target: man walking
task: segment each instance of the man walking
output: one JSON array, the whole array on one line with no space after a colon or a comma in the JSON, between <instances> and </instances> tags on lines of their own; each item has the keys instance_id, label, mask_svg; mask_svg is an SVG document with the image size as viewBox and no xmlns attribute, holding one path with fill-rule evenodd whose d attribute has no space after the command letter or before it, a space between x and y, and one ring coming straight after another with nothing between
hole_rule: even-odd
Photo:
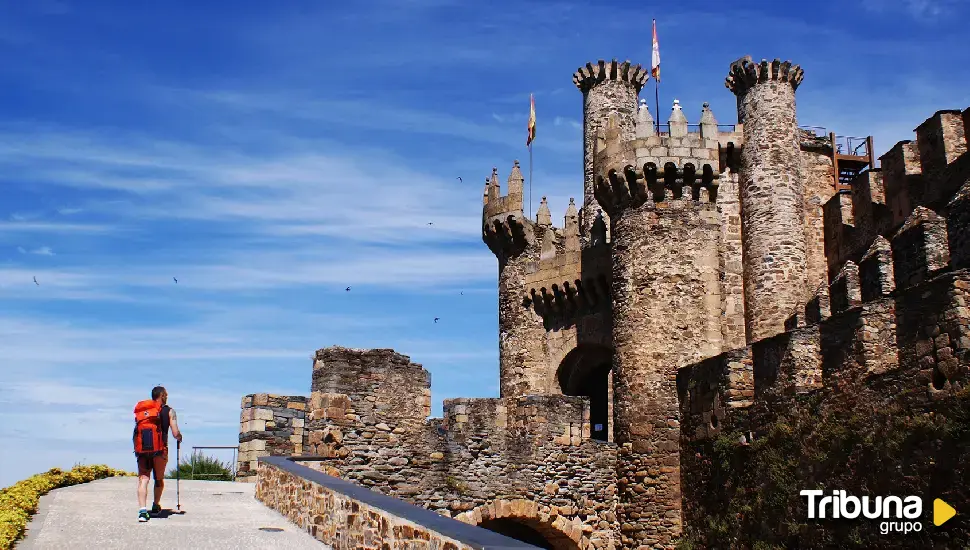
<instances>
[{"instance_id":1,"label":"man walking","mask_svg":"<svg viewBox=\"0 0 970 550\"><path fill-rule=\"evenodd\" d=\"M164 387L156 386L151 393L151 400L146 400L138 403L135 408L136 425L133 434L133 442L137 459L139 481L137 494L140 507L138 517L140 522L148 522L150 515L147 506L147 496L149 477L154 476L154 500L150 513L157 514L161 511L160 499L163 492L165 471L168 461L168 432L170 428L177 442L182 442L182 435L178 427L176 413L167 403L168 394Z\"/></svg>"}]
</instances>

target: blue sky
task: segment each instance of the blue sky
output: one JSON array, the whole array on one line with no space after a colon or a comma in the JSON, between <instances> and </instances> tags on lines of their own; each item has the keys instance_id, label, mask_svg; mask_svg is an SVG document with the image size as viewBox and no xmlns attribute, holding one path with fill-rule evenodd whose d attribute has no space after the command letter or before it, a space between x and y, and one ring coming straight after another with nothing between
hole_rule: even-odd
<instances>
[{"instance_id":1,"label":"blue sky","mask_svg":"<svg viewBox=\"0 0 970 550\"><path fill-rule=\"evenodd\" d=\"M970 64L963 24L970 15L965 2L939 0L815 2L781 10L774 1L738 4L695 2L494 4L436 0L361 0L354 8L331 2L169 2L148 7L133 2L30 1L0 3L0 304L0 487L53 466L100 462L131 469L131 409L157 382L167 386L186 433L185 446L236 444L240 396L256 392L308 394L312 351L331 345L395 348L432 372L433 414L439 415L443 398L498 396L496 261L480 239L482 182L497 165L503 184L514 159L527 160L525 141L529 93L535 93L538 118L533 199L548 195L554 219L561 219L570 196L582 200L581 96L570 81L576 67L603 57L650 64L650 18L657 18L662 60L661 119L677 97L692 124L708 100L720 124L736 122L734 97L723 85L729 63L743 55L794 60L807 74L798 92L799 124L827 127L844 135L874 135L880 154L938 109L970 106Z\"/></svg>"}]
</instances>

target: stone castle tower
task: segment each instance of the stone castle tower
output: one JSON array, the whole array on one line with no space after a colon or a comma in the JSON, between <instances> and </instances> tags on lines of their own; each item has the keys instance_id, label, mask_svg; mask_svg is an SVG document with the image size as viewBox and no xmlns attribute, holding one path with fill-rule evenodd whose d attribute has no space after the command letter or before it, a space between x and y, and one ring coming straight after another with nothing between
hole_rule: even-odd
<instances>
[{"instance_id":1,"label":"stone castle tower","mask_svg":"<svg viewBox=\"0 0 970 550\"><path fill-rule=\"evenodd\" d=\"M775 440L806 416L810 433L828 429L828 410L874 410L872 419L928 414L957 418L970 407L959 399L970 367L970 278L967 247L970 213L970 162L964 130L970 111L940 111L917 128L917 141L897 144L876 168L870 137L861 146L798 128L795 97L804 72L793 63L742 58L730 65L725 85L737 98L737 124L721 125L705 102L694 125L676 100L665 124L658 124L638 95L648 79L646 69L628 62L589 62L572 76L583 97L583 208L571 198L561 228L555 225L544 196L533 220L523 214L523 176L516 160L502 190L497 168L485 181L481 236L498 261L500 397L444 400L444 418L430 418L430 376L424 368L392 350L321 349L315 355L310 397L253 395L243 398L240 473L254 476L259 455L294 454L315 467L450 516L548 548L673 548L681 537L716 548L780 536L792 518L779 515L798 501L797 491L771 486L773 449L813 440L805 434L796 442ZM730 504L781 493L789 505L760 511L761 524L744 523ZM833 542L811 527L778 543L823 546ZM804 484L822 484L841 473L811 469L786 473ZM864 488L918 476L874 469ZM868 478L856 472L845 475L845 487ZM866 423L852 437L865 440L874 424ZM767 481L749 475L763 462ZM728 528L705 530L713 516ZM836 441L827 431L817 441Z\"/></svg>"},{"instance_id":2,"label":"stone castle tower","mask_svg":"<svg viewBox=\"0 0 970 550\"><path fill-rule=\"evenodd\" d=\"M821 191L817 205L836 192L832 183L804 190L801 177L802 156L795 113L795 92L803 71L789 62L754 64L748 57L733 64L726 84L738 96L738 125L723 131L706 103L693 129L677 101L660 133L645 103L637 98L649 75L644 68L625 62L587 63L572 78L584 97L584 205L578 216L572 199L562 229L554 227L544 197L534 221L522 217L522 178L516 161L502 197L495 170L485 189L482 236L499 261L500 370L502 397L561 392L590 398L591 434L618 444L617 478L635 480L637 472L649 472L650 491L635 482L618 486L617 520L630 525L633 540L660 540L680 530L679 399L675 380L678 368L784 331L787 323L803 307L822 278L808 279L806 237L821 241L820 212L805 218L805 194Z\"/></svg>"}]
</instances>

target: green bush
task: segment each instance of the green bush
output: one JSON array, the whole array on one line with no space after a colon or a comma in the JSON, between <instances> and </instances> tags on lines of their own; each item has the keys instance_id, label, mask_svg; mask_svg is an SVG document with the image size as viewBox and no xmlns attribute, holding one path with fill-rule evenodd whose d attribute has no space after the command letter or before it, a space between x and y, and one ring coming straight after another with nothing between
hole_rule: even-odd
<instances>
[{"instance_id":1,"label":"green bush","mask_svg":"<svg viewBox=\"0 0 970 550\"><path fill-rule=\"evenodd\" d=\"M224 463L214 457L206 456L199 452L195 452L189 459L185 460L178 464L177 468L172 468L168 473L166 477L170 479L175 479L177 471L180 479L192 480L227 481L234 481L233 474L232 464L228 462Z\"/></svg>"},{"instance_id":2,"label":"green bush","mask_svg":"<svg viewBox=\"0 0 970 550\"><path fill-rule=\"evenodd\" d=\"M7 550L23 535L31 515L36 512L40 497L53 489L84 483L103 478L117 476L136 476L134 473L114 469L104 465L77 465L66 473L58 468L54 468L45 473L35 475L6 488L0 489L0 550Z\"/></svg>"}]
</instances>

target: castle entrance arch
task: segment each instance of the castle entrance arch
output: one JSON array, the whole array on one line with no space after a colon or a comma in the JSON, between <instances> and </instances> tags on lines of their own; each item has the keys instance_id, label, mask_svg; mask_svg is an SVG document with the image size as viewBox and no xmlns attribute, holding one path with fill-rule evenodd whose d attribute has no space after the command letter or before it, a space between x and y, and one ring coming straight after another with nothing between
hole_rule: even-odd
<instances>
[{"instance_id":1,"label":"castle entrance arch","mask_svg":"<svg viewBox=\"0 0 970 550\"><path fill-rule=\"evenodd\" d=\"M613 351L611 347L599 344L580 344L566 355L561 362L557 371L557 378L562 392L566 395L589 397L590 403L590 438L605 441L611 441L612 405L612 361Z\"/></svg>"},{"instance_id":2,"label":"castle entrance arch","mask_svg":"<svg viewBox=\"0 0 970 550\"><path fill-rule=\"evenodd\" d=\"M540 513L539 507L534 501L521 499L510 500L498 499L491 503L457 515L455 519L484 528L532 545L549 550L584 550L589 547L588 540L582 537L582 524L575 520L571 520L558 516L554 521L549 519L549 515Z\"/></svg>"}]
</instances>

